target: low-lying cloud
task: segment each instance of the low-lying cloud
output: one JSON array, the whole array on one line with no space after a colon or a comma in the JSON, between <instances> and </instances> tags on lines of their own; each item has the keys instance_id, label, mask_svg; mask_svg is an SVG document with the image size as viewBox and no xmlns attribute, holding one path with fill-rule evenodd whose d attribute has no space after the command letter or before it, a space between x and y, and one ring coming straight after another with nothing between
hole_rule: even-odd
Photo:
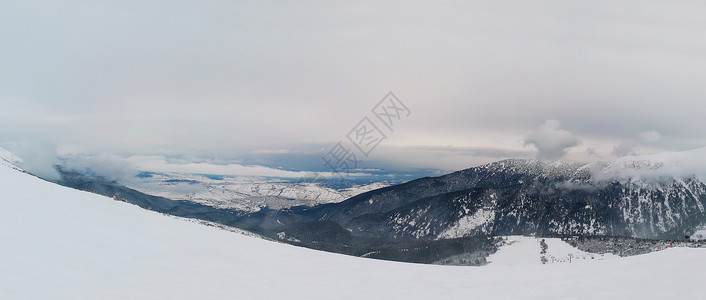
<instances>
[{"instance_id":1,"label":"low-lying cloud","mask_svg":"<svg viewBox=\"0 0 706 300\"><path fill-rule=\"evenodd\" d=\"M559 159L566 155L568 149L581 144L581 139L580 139L568 131L561 129L561 123L556 120L547 120L537 128L537 130L526 138L524 142L525 145L531 145L537 148L538 152L536 157L540 159L553 160Z\"/></svg>"},{"instance_id":2,"label":"low-lying cloud","mask_svg":"<svg viewBox=\"0 0 706 300\"><path fill-rule=\"evenodd\" d=\"M625 156L608 163L600 162L593 163L588 166L592 175L592 179L596 182L614 181L616 180L621 181L637 179L650 180L659 180L665 178L682 178L697 177L702 179L706 179L706 147L703 147L687 151L675 152L666 152L654 154L637 156Z\"/></svg>"},{"instance_id":3,"label":"low-lying cloud","mask_svg":"<svg viewBox=\"0 0 706 300\"><path fill-rule=\"evenodd\" d=\"M14 155L21 159L21 161L16 162L19 167L32 174L44 179L52 181L56 181L60 179L60 175L55 168L57 162L56 145L46 142L25 142L21 143L5 144L3 146Z\"/></svg>"},{"instance_id":4,"label":"low-lying cloud","mask_svg":"<svg viewBox=\"0 0 706 300\"><path fill-rule=\"evenodd\" d=\"M635 148L639 144L633 140L629 141L623 142L613 147L611 154L616 157L631 156L637 155Z\"/></svg>"}]
</instances>

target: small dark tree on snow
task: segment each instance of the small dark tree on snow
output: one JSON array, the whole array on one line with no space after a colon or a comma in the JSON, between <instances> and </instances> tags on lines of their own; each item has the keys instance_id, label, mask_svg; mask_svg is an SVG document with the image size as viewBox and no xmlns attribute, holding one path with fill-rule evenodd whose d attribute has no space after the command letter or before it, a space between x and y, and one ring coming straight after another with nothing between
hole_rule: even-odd
<instances>
[{"instance_id":1,"label":"small dark tree on snow","mask_svg":"<svg viewBox=\"0 0 706 300\"><path fill-rule=\"evenodd\" d=\"M541 256L540 259L542 263L542 264L546 264L548 261L548 260L545 255L546 254L548 249L548 245L546 244L545 239L541 239L540 242L540 246L541 250L540 252Z\"/></svg>"},{"instance_id":2,"label":"small dark tree on snow","mask_svg":"<svg viewBox=\"0 0 706 300\"><path fill-rule=\"evenodd\" d=\"M545 239L541 239L540 244L541 251L540 254L546 254L548 249L548 245L546 244Z\"/></svg>"}]
</instances>

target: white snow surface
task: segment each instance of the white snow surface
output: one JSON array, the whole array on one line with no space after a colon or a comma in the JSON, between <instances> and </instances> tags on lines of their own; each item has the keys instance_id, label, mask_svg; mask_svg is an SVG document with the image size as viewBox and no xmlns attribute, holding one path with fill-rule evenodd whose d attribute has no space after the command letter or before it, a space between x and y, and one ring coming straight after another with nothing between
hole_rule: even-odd
<instances>
[{"instance_id":1,"label":"white snow surface","mask_svg":"<svg viewBox=\"0 0 706 300\"><path fill-rule=\"evenodd\" d=\"M0 299L470 299L698 299L703 297L702 275L706 265L706 249L674 248L641 256L542 265L538 263L539 243L535 238L509 237L521 241L503 248L489 259L493 262L485 267L458 267L401 263L353 257L299 248L163 215L105 197L59 186L7 167L0 167ZM549 249L559 255L572 249L550 238Z\"/></svg>"},{"instance_id":2,"label":"white snow surface","mask_svg":"<svg viewBox=\"0 0 706 300\"><path fill-rule=\"evenodd\" d=\"M488 258L491 266L523 266L542 265L540 258L542 256L540 244L541 238L518 236L504 237L506 245L502 247L495 253ZM621 257L610 254L594 254L582 251L572 246L558 238L544 238L545 242L548 246L547 251L544 255L547 259L546 266L557 264L593 264L598 261L609 260L613 261Z\"/></svg>"}]
</instances>

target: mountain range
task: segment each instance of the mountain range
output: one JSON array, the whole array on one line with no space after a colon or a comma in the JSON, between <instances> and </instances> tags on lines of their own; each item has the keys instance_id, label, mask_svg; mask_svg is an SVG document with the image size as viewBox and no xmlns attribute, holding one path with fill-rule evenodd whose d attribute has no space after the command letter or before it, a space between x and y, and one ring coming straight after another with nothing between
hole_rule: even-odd
<instances>
[{"instance_id":1,"label":"mountain range","mask_svg":"<svg viewBox=\"0 0 706 300\"><path fill-rule=\"evenodd\" d=\"M578 163L519 159L509 159L466 169L438 177L426 177L362 193L340 202L316 205L280 206L240 209L238 205L222 206L187 199L172 199L139 191L104 178L59 169L62 176L59 184L104 195L149 209L181 217L200 219L250 231L262 236L305 247L365 257L424 263L484 264L488 255L497 250L497 236L528 235L552 237L609 237L627 239L631 242L617 243L646 250L612 249L615 253L640 253L662 247L649 241L637 246L631 241L654 240L684 241L703 238L706 225L706 184L704 178L706 147L689 151L625 157L609 162ZM602 246L591 245L592 249L608 249Z\"/></svg>"},{"instance_id":2,"label":"mountain range","mask_svg":"<svg viewBox=\"0 0 706 300\"><path fill-rule=\"evenodd\" d=\"M471 168L438 177L428 177L364 193L339 203L279 210L263 210L240 219L233 225L267 235L277 232L301 240L297 233L309 235L299 227L326 226L336 226L356 237L402 240L436 240L480 236L491 236L521 234L550 235L617 236L656 239L684 239L706 224L706 184L699 170L706 155L706 147L686 152L664 153L660 155L624 157L611 162L581 163L510 159Z\"/></svg>"}]
</instances>

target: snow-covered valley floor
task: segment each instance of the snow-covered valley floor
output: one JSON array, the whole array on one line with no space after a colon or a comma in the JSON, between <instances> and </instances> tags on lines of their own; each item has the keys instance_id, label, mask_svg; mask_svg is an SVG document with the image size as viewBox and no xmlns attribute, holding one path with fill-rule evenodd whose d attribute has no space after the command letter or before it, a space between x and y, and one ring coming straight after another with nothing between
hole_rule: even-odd
<instances>
[{"instance_id":1,"label":"snow-covered valley floor","mask_svg":"<svg viewBox=\"0 0 706 300\"><path fill-rule=\"evenodd\" d=\"M558 240L547 239L548 253L558 258L571 253L575 258L584 255L583 259L542 265L539 261L539 244L537 239L525 237L508 237L508 242L515 241L489 258L492 263L483 267L456 267L399 263L352 257L306 249L264 240L159 214L108 198L55 185L4 166L0 166L0 299L544 299L701 299L706 292L701 284L706 266L706 249L673 248L650 254L624 258L611 256L586 258L586 254Z\"/></svg>"}]
</instances>

